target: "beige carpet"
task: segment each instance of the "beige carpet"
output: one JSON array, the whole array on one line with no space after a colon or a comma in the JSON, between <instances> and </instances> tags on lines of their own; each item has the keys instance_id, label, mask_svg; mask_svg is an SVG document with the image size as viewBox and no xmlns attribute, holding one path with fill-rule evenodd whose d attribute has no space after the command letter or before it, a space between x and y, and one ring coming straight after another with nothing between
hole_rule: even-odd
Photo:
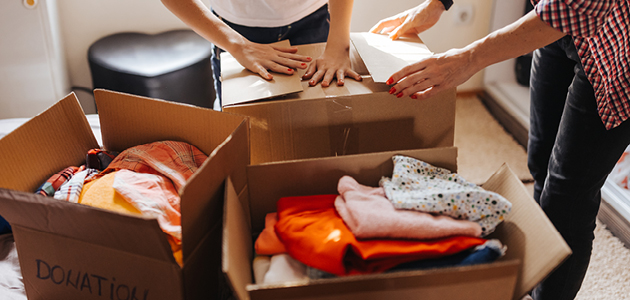
<instances>
[{"instance_id":1,"label":"beige carpet","mask_svg":"<svg viewBox=\"0 0 630 300\"><path fill-rule=\"evenodd\" d=\"M455 140L455 145L458 149L458 173L468 180L477 184L482 184L497 170L501 167L503 163L507 163L520 179L529 183L532 179L527 167L527 155L525 149L518 144L511 135L507 134L503 128L492 116L478 98L474 97L458 98L456 105Z\"/></svg>"},{"instance_id":2,"label":"beige carpet","mask_svg":"<svg viewBox=\"0 0 630 300\"><path fill-rule=\"evenodd\" d=\"M515 141L495 120L476 97L458 98L457 102L455 136L455 144L459 150L458 162L460 175L469 180L476 183L482 183L506 161L513 170L524 182L529 191L533 193L533 186L531 176L527 170L526 161L526 150ZM590 265L584 283L575 300L617 300L630 299L630 249L626 248L621 241L612 235L600 221L595 231L594 247Z\"/></svg>"}]
</instances>

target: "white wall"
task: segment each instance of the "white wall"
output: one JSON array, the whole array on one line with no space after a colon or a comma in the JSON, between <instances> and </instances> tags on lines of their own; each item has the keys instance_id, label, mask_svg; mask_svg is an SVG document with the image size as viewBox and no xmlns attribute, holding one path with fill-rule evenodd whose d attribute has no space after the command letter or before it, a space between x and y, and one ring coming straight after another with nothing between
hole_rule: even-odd
<instances>
[{"instance_id":1,"label":"white wall","mask_svg":"<svg viewBox=\"0 0 630 300\"><path fill-rule=\"evenodd\" d=\"M431 50L436 53L443 52L452 48L461 48L478 39L483 37L489 33L493 4L494 0L454 0L455 4L447 11L443 13L438 23L430 29L419 35ZM367 31L380 20L389 17L413 7L423 2L423 0L391 0L387 1L377 0L355 0L354 5L351 31ZM458 91L462 91L479 90L483 89L483 70L458 87ZM470 24L461 25L456 22L458 7L472 6L473 10L472 18Z\"/></svg>"},{"instance_id":2,"label":"white wall","mask_svg":"<svg viewBox=\"0 0 630 300\"><path fill-rule=\"evenodd\" d=\"M93 88L87 58L88 47L95 41L110 34L126 31L153 33L174 29L187 28L184 24L165 8L159 0L63 0L58 2L61 35L65 50L71 86ZM456 47L461 47L487 34L489 27L492 0L456 0L456 4L448 12L444 13L438 24L420 36L434 52L440 52ZM390 0L384 5L382 0L355 0L351 31L366 31L381 19L393 15L420 4L423 0ZM454 21L457 5L469 5L473 7L474 15L470 25L457 25ZM96 112L91 94L79 90L75 90L86 113ZM483 88L482 75L478 74L461 86L459 90L475 90Z\"/></svg>"}]
</instances>

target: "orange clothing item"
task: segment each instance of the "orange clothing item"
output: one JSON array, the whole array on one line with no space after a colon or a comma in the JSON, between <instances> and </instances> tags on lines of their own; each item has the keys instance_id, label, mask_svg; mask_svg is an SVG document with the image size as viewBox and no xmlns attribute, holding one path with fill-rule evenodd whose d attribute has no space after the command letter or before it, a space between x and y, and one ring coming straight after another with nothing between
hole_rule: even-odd
<instances>
[{"instance_id":1,"label":"orange clothing item","mask_svg":"<svg viewBox=\"0 0 630 300\"><path fill-rule=\"evenodd\" d=\"M161 141L132 147L125 150L118 155L101 174L106 174L116 170L125 169L141 173L163 175L172 180L178 192L186 182L203 163L207 159L207 155L202 152L196 147L190 144L184 142L170 141Z\"/></svg>"},{"instance_id":2,"label":"orange clothing item","mask_svg":"<svg viewBox=\"0 0 630 300\"><path fill-rule=\"evenodd\" d=\"M255 245L255 251L257 255L270 255L282 254L287 252L285 246L279 239L275 231L275 225L277 222L277 213L273 212L266 215L265 220L265 227L256 240Z\"/></svg>"},{"instance_id":3,"label":"orange clothing item","mask_svg":"<svg viewBox=\"0 0 630 300\"><path fill-rule=\"evenodd\" d=\"M487 240L482 238L463 236L455 236L441 239L421 240L403 240L389 239L357 240L338 214L334 206L334 201L338 195L318 195L314 196L286 197L279 200L277 204L278 210L278 220L275 226L276 233L285 246L291 256L309 266L339 276L357 274L379 273L387 270L402 263L451 255L476 246L484 244Z\"/></svg>"},{"instance_id":4,"label":"orange clothing item","mask_svg":"<svg viewBox=\"0 0 630 300\"><path fill-rule=\"evenodd\" d=\"M91 181L85 184L79 197L79 203L96 207L112 211L134 215L142 215L142 213L131 204L121 195L114 190L113 186L116 174L116 172L113 172L102 177L97 180Z\"/></svg>"},{"instance_id":5,"label":"orange clothing item","mask_svg":"<svg viewBox=\"0 0 630 300\"><path fill-rule=\"evenodd\" d=\"M79 197L79 203L96 207L120 213L132 214L133 215L143 215L143 213L135 207L121 194L117 192L114 187L114 182L119 171L114 171L99 178L85 184ZM167 238L173 252L174 257L177 263L181 266L183 265L183 257L181 247L181 238L176 238L171 235L167 235Z\"/></svg>"}]
</instances>

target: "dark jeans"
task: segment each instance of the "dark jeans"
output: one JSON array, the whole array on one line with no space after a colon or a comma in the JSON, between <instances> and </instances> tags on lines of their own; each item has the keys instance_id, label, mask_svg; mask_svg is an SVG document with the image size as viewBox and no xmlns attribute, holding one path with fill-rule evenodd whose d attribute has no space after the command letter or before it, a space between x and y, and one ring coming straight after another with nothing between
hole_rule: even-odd
<instances>
[{"instance_id":1,"label":"dark jeans","mask_svg":"<svg viewBox=\"0 0 630 300\"><path fill-rule=\"evenodd\" d=\"M286 26L278 27L251 27L238 25L222 19L225 23L250 41L255 43L266 44L272 43L288 39L293 46L297 45L326 42L328 37L330 18L328 10L328 5L326 4L316 11L300 20ZM220 76L221 72L220 61L220 53L225 51L213 45L212 62L212 66L214 78L216 97L219 101L219 109L221 106L221 85Z\"/></svg>"},{"instance_id":2,"label":"dark jeans","mask_svg":"<svg viewBox=\"0 0 630 300\"><path fill-rule=\"evenodd\" d=\"M537 300L549 299L557 300L574 299L581 285L589 263L594 235L595 222L601 199L601 188L612 169L630 141L630 123L626 122L610 130L606 130L598 114L594 91L584 72L571 37L566 37L556 42L536 51L533 59L530 86L531 108L529 141L528 148L528 166L535 181L534 197L556 228L572 249L573 254L556 270L537 287L533 290L532 297Z\"/></svg>"}]
</instances>

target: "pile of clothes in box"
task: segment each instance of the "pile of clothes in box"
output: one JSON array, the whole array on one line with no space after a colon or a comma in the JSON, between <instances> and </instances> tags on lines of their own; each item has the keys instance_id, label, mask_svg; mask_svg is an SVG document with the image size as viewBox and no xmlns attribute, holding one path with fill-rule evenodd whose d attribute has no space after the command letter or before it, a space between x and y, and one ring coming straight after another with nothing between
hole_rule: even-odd
<instances>
[{"instance_id":1,"label":"pile of clothes in box","mask_svg":"<svg viewBox=\"0 0 630 300\"><path fill-rule=\"evenodd\" d=\"M86 165L70 166L52 176L40 186L36 193L64 201L79 203L126 214L139 215L156 218L160 227L165 233L177 262L181 267L183 260L181 246L182 238L180 200L179 192L186 182L207 159L207 155L194 146L187 143L175 141L162 141L131 147L119 153L100 149L90 149L86 155Z\"/></svg>"},{"instance_id":2,"label":"pile of clothes in box","mask_svg":"<svg viewBox=\"0 0 630 300\"><path fill-rule=\"evenodd\" d=\"M417 159L404 156L393 156L394 167L392 177L382 177L378 187L364 186L348 175L338 181L338 194L289 197L280 198L277 204L277 212L266 214L265 227L255 240L255 257L252 264L256 284L282 284L307 280L353 275L470 265L493 262L505 254L506 248L499 240L486 238L510 213L511 203L499 194L486 190L445 169L439 168Z\"/></svg>"}]
</instances>

